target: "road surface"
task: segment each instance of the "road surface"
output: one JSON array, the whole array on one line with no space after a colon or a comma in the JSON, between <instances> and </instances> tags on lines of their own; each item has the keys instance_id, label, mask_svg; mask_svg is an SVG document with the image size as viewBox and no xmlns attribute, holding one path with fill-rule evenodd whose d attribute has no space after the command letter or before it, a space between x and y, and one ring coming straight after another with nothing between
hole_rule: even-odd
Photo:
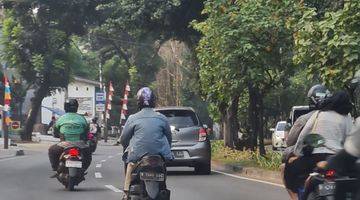
<instances>
[{"instance_id":1,"label":"road surface","mask_svg":"<svg viewBox=\"0 0 360 200\"><path fill-rule=\"evenodd\" d=\"M48 178L52 174L47 155L47 149L45 148L34 151L27 151L25 156L4 159L0 159L0 200L88 200L117 200L121 199L124 178L120 147L104 145L99 145L98 151L94 154L92 164L88 171L85 182L80 184L75 192L71 192L64 190L63 186L54 179ZM278 186L244 179L214 172L210 175L206 176L199 176L194 174L190 168L169 168L168 186L171 191L171 199L176 200L276 200L288 199L284 189Z\"/></svg>"}]
</instances>

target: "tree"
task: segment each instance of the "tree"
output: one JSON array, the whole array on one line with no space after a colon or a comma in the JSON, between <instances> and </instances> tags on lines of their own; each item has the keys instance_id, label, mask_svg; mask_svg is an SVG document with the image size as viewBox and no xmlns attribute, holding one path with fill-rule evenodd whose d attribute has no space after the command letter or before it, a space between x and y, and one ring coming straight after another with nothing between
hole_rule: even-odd
<instances>
[{"instance_id":1,"label":"tree","mask_svg":"<svg viewBox=\"0 0 360 200\"><path fill-rule=\"evenodd\" d=\"M358 45L360 41L359 32L360 34L360 17L358 13L360 6L360 2L356 1L345 1L343 8L335 11L329 11L325 13L323 18L318 19L315 9L307 7L302 7L303 11L302 16L296 24L294 61L298 64L307 67L310 78L318 76L323 83L333 88L338 88L349 87L351 80L355 77L355 73L360 69L360 46Z\"/></svg>"},{"instance_id":2,"label":"tree","mask_svg":"<svg viewBox=\"0 0 360 200\"><path fill-rule=\"evenodd\" d=\"M284 82L294 70L291 60L292 37L291 32L287 27L288 20L293 17L294 9L294 2L290 1L250 0L252 1L206 1L204 12L209 17L203 22L194 25L203 35L198 48L198 57L200 64L200 73L202 89L204 93L211 102L215 104L221 114L220 118L223 123L225 142L227 146L233 147L237 137L238 127L237 117L239 98L246 97L244 95L248 94L249 102L249 120L251 125L253 146L257 146L258 139L260 143L260 153L265 154L263 139L263 128L264 104L263 100L270 91L270 89Z\"/></svg>"},{"instance_id":3,"label":"tree","mask_svg":"<svg viewBox=\"0 0 360 200\"><path fill-rule=\"evenodd\" d=\"M53 90L66 87L69 83L71 71L71 37L74 35L81 35L85 34L87 25L91 23L96 16L95 8L99 2L91 0L63 1L10 1L5 0L3 3L6 9L6 15L3 28L4 34L3 44L4 46L4 58L10 66L15 67L27 83L35 89L35 95L32 101L31 110L26 121L25 130L22 136L24 140L31 140L32 131L42 100Z\"/></svg>"}]
</instances>

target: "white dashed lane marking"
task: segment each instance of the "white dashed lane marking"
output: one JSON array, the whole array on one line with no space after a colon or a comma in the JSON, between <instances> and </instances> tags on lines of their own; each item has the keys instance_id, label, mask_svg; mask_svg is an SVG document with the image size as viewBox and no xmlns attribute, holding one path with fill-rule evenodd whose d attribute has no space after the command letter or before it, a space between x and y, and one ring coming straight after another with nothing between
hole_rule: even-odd
<instances>
[{"instance_id":1,"label":"white dashed lane marking","mask_svg":"<svg viewBox=\"0 0 360 200\"><path fill-rule=\"evenodd\" d=\"M113 158L113 156L108 156L109 159Z\"/></svg>"},{"instance_id":2,"label":"white dashed lane marking","mask_svg":"<svg viewBox=\"0 0 360 200\"><path fill-rule=\"evenodd\" d=\"M112 185L105 185L105 187L106 187L114 192L119 193L123 193L123 191L117 188Z\"/></svg>"},{"instance_id":3,"label":"white dashed lane marking","mask_svg":"<svg viewBox=\"0 0 360 200\"><path fill-rule=\"evenodd\" d=\"M96 168L101 168L102 166L102 164L100 163L98 164L96 164Z\"/></svg>"},{"instance_id":4,"label":"white dashed lane marking","mask_svg":"<svg viewBox=\"0 0 360 200\"><path fill-rule=\"evenodd\" d=\"M106 162L106 160L101 160L101 162Z\"/></svg>"},{"instance_id":5,"label":"white dashed lane marking","mask_svg":"<svg viewBox=\"0 0 360 200\"><path fill-rule=\"evenodd\" d=\"M103 178L101 173L99 172L95 172L95 178L99 179L102 178Z\"/></svg>"}]
</instances>

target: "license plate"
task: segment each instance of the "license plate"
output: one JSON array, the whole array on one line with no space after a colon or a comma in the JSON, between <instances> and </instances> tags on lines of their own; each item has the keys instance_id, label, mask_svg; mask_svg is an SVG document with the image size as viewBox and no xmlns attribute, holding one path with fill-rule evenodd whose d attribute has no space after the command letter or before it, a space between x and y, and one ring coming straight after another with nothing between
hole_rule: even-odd
<instances>
[{"instance_id":1,"label":"license plate","mask_svg":"<svg viewBox=\"0 0 360 200\"><path fill-rule=\"evenodd\" d=\"M334 182L327 182L329 183L320 184L319 187L319 195L322 196L327 196L335 194L336 188L336 183Z\"/></svg>"},{"instance_id":2,"label":"license plate","mask_svg":"<svg viewBox=\"0 0 360 200\"><path fill-rule=\"evenodd\" d=\"M173 151L174 157L177 158L184 158L184 152L182 151Z\"/></svg>"},{"instance_id":3,"label":"license plate","mask_svg":"<svg viewBox=\"0 0 360 200\"><path fill-rule=\"evenodd\" d=\"M146 181L164 181L165 179L165 174L163 173L147 172L140 172L140 179Z\"/></svg>"},{"instance_id":4,"label":"license plate","mask_svg":"<svg viewBox=\"0 0 360 200\"><path fill-rule=\"evenodd\" d=\"M78 168L82 168L82 162L80 161L75 161L67 160L65 164L66 167Z\"/></svg>"}]
</instances>

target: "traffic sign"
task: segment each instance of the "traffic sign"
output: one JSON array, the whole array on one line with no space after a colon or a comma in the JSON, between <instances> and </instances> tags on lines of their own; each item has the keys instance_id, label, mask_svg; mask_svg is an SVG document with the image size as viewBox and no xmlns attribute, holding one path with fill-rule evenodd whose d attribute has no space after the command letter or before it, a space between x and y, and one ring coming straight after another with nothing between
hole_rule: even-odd
<instances>
[{"instance_id":1,"label":"traffic sign","mask_svg":"<svg viewBox=\"0 0 360 200\"><path fill-rule=\"evenodd\" d=\"M19 121L12 121L11 126L12 130L16 130L20 128L21 126L21 122Z\"/></svg>"},{"instance_id":2,"label":"traffic sign","mask_svg":"<svg viewBox=\"0 0 360 200\"><path fill-rule=\"evenodd\" d=\"M105 93L101 92L97 93L96 94L96 101L97 103L104 102L105 103L106 98L105 97Z\"/></svg>"},{"instance_id":3,"label":"traffic sign","mask_svg":"<svg viewBox=\"0 0 360 200\"><path fill-rule=\"evenodd\" d=\"M104 112L105 110L105 104L96 104L96 112Z\"/></svg>"}]
</instances>

